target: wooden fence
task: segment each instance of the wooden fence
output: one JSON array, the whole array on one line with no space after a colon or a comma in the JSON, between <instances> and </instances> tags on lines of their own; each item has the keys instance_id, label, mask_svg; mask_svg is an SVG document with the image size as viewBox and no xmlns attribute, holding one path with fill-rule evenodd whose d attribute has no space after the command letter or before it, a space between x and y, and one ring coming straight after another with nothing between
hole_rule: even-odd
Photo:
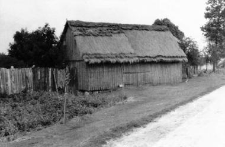
<instances>
[{"instance_id":1,"label":"wooden fence","mask_svg":"<svg viewBox=\"0 0 225 147\"><path fill-rule=\"evenodd\" d=\"M14 68L8 69L4 68L0 68L0 93L12 94L17 93L18 93L24 90L35 91L43 90L46 91L53 91L57 89L62 88L65 86L65 81L66 73L65 69L44 68Z\"/></svg>"}]
</instances>

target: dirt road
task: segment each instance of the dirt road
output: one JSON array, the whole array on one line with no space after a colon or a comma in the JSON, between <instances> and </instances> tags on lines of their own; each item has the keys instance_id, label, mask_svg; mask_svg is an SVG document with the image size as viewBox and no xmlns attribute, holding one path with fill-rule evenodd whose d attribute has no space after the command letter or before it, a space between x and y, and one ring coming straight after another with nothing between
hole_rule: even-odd
<instances>
[{"instance_id":1,"label":"dirt road","mask_svg":"<svg viewBox=\"0 0 225 147\"><path fill-rule=\"evenodd\" d=\"M107 143L106 147L213 147L211 146L220 147L225 147L225 85L213 92L198 99L193 102L179 108L157 119L153 122L149 124L142 128L137 129L130 133L125 135L121 138L116 140L112 140Z\"/></svg>"}]
</instances>

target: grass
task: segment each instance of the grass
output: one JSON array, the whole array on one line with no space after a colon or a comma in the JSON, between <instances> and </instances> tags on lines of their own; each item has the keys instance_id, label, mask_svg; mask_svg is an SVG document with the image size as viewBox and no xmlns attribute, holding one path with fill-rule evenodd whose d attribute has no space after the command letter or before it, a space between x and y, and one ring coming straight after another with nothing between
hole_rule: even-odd
<instances>
[{"instance_id":1,"label":"grass","mask_svg":"<svg viewBox=\"0 0 225 147\"><path fill-rule=\"evenodd\" d=\"M195 100L195 99L200 97L206 94L211 92L225 84L225 72L224 70L220 70L216 72L218 73L213 73L210 75L204 75L207 77L198 77L190 80L190 83L184 83L182 84L186 84L181 86L185 92L183 93L191 93L190 95L185 97L185 99L181 99L181 100L177 102L175 98L172 97L176 97L180 94L177 94L181 91L175 88L179 88L176 86L174 86L176 92L173 94L169 93L169 91L165 89L167 88L162 89L162 93L165 92L169 95L164 97L163 101L160 101L161 102L167 104L168 106L163 109L157 108L149 113L151 114L138 118L140 119L133 120L124 124L116 126L117 127L112 128L96 137L92 137L87 144L84 145L84 147L96 147L101 146L111 139L115 139L121 137L124 133L131 132L133 129L141 127L153 121L154 119L159 117L166 113L171 111L175 109L180 106L184 105ZM152 101L157 101L159 102L160 98L156 98L156 99ZM157 86L156 90L157 89L164 86ZM155 93L159 94L159 91L155 91ZM161 95L163 94L156 96L157 97L163 96ZM167 98L170 102L166 101Z\"/></svg>"},{"instance_id":2,"label":"grass","mask_svg":"<svg viewBox=\"0 0 225 147\"><path fill-rule=\"evenodd\" d=\"M160 117L165 114L175 109L180 106L184 105L196 99L196 97L193 97L189 99L176 104L162 110L149 115L138 120L135 120L122 125L116 127L111 129L108 131L98 136L91 139L88 144L87 143L84 147L99 147L107 143L108 140L112 139L121 138L124 133L131 132L133 129L142 127L153 121L156 118ZM213 88L215 89L210 89L210 91L200 93L197 97L204 95L211 92L216 89L220 87L220 86L218 87Z\"/></svg>"},{"instance_id":3,"label":"grass","mask_svg":"<svg viewBox=\"0 0 225 147\"><path fill-rule=\"evenodd\" d=\"M90 115L86 115L80 118L79 121L73 119L65 125L57 125L32 134L29 136L33 138L28 140L14 143L7 144L7 147L14 146L20 146L26 147L30 146L34 143L40 146L65 146L86 147L88 146L93 147L97 147L101 146L107 142L108 140L117 138L124 134L133 130L134 129L145 125L164 114L175 109L180 106L192 101L199 97L208 93L224 85L225 83L225 70L221 70L216 73L211 74L200 77L195 77L186 82L174 85L147 86L133 87L127 87L122 91L115 91L111 93L108 93L108 95L112 95L117 94L121 92L128 97L127 102L122 102L112 107L109 107L96 112ZM55 134L52 137L51 134Z\"/></svg>"},{"instance_id":4,"label":"grass","mask_svg":"<svg viewBox=\"0 0 225 147\"><path fill-rule=\"evenodd\" d=\"M80 96L68 95L64 95L53 92L45 92L42 91L38 92L32 92L9 95L2 94L0 97L0 137L8 137L9 141L11 138L15 138L15 134L23 132L28 132L34 130L39 130L45 127L49 126L58 122L63 118L63 107L65 96L67 99L67 105L66 118L70 119L74 117L79 117L84 115L91 114L97 110L114 105L117 103L126 99L126 97L122 95L117 95L113 97L103 93L96 95Z\"/></svg>"}]
</instances>

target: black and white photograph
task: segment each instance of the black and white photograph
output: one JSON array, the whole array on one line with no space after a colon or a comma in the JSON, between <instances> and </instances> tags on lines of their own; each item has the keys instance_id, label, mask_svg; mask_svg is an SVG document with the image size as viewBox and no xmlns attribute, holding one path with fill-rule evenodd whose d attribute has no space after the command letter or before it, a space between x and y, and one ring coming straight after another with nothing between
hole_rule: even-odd
<instances>
[{"instance_id":1,"label":"black and white photograph","mask_svg":"<svg viewBox=\"0 0 225 147\"><path fill-rule=\"evenodd\" d=\"M0 0L0 147L225 147L225 0L37 0Z\"/></svg>"}]
</instances>

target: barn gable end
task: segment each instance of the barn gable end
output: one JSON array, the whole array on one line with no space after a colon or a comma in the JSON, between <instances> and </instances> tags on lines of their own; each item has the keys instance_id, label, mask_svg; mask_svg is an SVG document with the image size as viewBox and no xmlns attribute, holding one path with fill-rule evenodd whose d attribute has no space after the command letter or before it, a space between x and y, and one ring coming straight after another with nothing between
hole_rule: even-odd
<instances>
[{"instance_id":1,"label":"barn gable end","mask_svg":"<svg viewBox=\"0 0 225 147\"><path fill-rule=\"evenodd\" d=\"M72 32L71 28L68 28L66 31L65 37L66 53L67 57L66 58L71 61L72 60L82 60L79 49L77 48L76 41Z\"/></svg>"}]
</instances>

